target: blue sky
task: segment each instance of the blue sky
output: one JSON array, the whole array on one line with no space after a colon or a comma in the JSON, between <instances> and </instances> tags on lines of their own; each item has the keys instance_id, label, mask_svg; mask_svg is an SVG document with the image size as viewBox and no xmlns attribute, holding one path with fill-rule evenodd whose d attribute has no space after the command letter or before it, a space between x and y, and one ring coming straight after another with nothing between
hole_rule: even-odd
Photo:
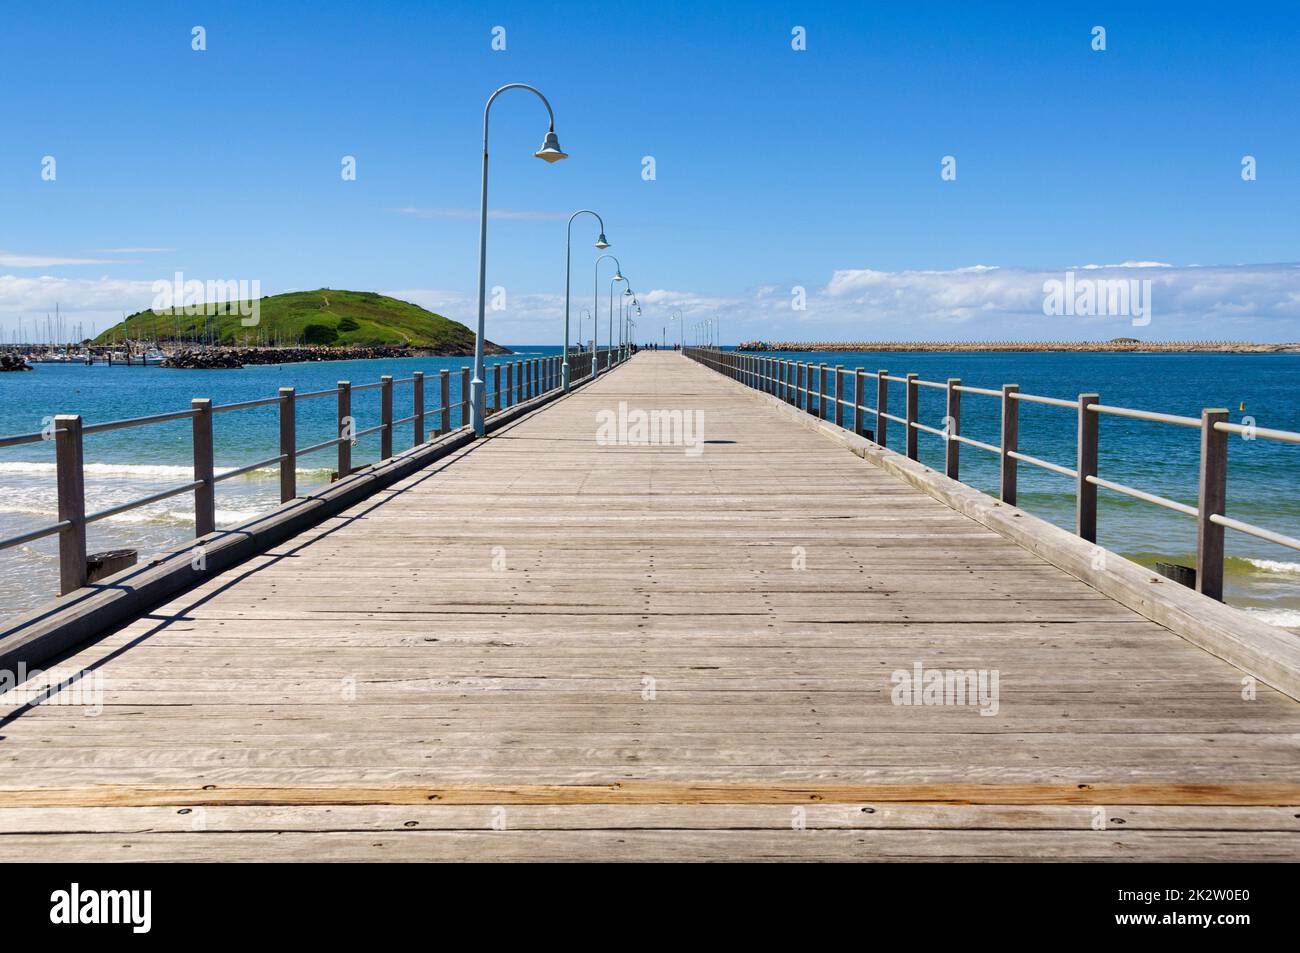
<instances>
[{"instance_id":1,"label":"blue sky","mask_svg":"<svg viewBox=\"0 0 1300 953\"><path fill-rule=\"evenodd\" d=\"M7 90L0 141L0 329L59 306L88 323L149 305L149 283L182 270L188 278L260 280L264 293L324 286L397 292L468 323L474 314L481 117L485 97L503 82L533 82L551 99L567 161L550 166L531 158L546 129L543 107L524 92L505 95L493 109L489 284L507 288L507 311L489 314L489 337L509 343L558 343L561 328L565 217L576 207L596 208L654 328L670 308L723 319L724 338L830 339L1103 337L1300 339L1300 125L1300 4L977 4L411 3L122 3L7 4L0 42L0 88ZM1074 267L1160 262L1103 273L1155 280L1151 324L1134 331L1126 317L1044 317L1041 282ZM594 232L584 219L575 224L575 309L590 306ZM356 156L357 181L340 178L342 156ZM193 26L206 28L207 51L191 50ZM807 50L791 50L793 26L806 27ZM956 180L940 179L942 157L956 157ZM1256 157L1258 179L1242 181L1244 155ZM1091 49L1093 26L1106 27L1106 51ZM493 26L506 28L506 51L491 50ZM794 286L807 289L807 310L790 308ZM55 181L40 177L45 155L57 160ZM642 180L642 157L654 156L656 180Z\"/></svg>"}]
</instances>

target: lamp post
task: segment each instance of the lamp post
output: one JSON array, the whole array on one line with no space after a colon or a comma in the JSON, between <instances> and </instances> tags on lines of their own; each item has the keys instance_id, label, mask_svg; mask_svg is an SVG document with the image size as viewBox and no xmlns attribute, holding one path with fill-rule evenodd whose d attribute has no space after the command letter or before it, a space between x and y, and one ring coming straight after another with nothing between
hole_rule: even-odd
<instances>
[{"instance_id":1,"label":"lamp post","mask_svg":"<svg viewBox=\"0 0 1300 953\"><path fill-rule=\"evenodd\" d=\"M674 313L670 316L669 321L677 321L679 328L679 350L684 350L684 318L680 309L675 309Z\"/></svg>"},{"instance_id":2,"label":"lamp post","mask_svg":"<svg viewBox=\"0 0 1300 953\"><path fill-rule=\"evenodd\" d=\"M620 314L619 361L626 360L626 351L628 340L628 327L627 323L630 316L630 308L636 301L634 293L629 285L620 299Z\"/></svg>"},{"instance_id":3,"label":"lamp post","mask_svg":"<svg viewBox=\"0 0 1300 953\"><path fill-rule=\"evenodd\" d=\"M574 212L569 219L566 234L566 271L565 294L565 322L564 347L562 365L562 389L567 393L570 387L569 344L570 283L571 271L571 245L573 220L580 214L589 214L595 217L600 225L600 234L594 247L601 250L610 247L606 239L603 220L598 213L587 209L581 209Z\"/></svg>"},{"instance_id":4,"label":"lamp post","mask_svg":"<svg viewBox=\"0 0 1300 953\"><path fill-rule=\"evenodd\" d=\"M616 282L627 282L627 279L621 275L621 264L620 267L620 272L611 278L609 296L607 325L608 343L608 348L612 362L613 352L613 314L612 310L613 294L613 287Z\"/></svg>"},{"instance_id":5,"label":"lamp post","mask_svg":"<svg viewBox=\"0 0 1300 953\"><path fill-rule=\"evenodd\" d=\"M486 258L488 203L488 141L490 109L497 97L507 90L522 89L530 91L540 99L548 112L549 126L542 146L534 155L550 164L568 157L561 149L554 128L554 115L548 100L540 91L530 85L516 83L503 86L494 91L488 99L484 109L482 175L481 186L479 262L478 308L473 378L470 385L470 412L475 435L481 437L485 432L485 420L483 410L486 277Z\"/></svg>"},{"instance_id":6,"label":"lamp post","mask_svg":"<svg viewBox=\"0 0 1300 953\"><path fill-rule=\"evenodd\" d=\"M621 264L615 255L607 254L599 257L595 263L595 271L593 287L593 304L592 315L593 319L592 378L599 373L598 356L598 318L599 268L600 262L608 258L615 261L616 267L615 275L611 280L611 299L613 281L621 281L625 280L621 274Z\"/></svg>"},{"instance_id":7,"label":"lamp post","mask_svg":"<svg viewBox=\"0 0 1300 953\"><path fill-rule=\"evenodd\" d=\"M578 346L581 348L584 342L583 331L584 321L589 318L591 315L590 309L584 309L580 312L579 325L579 332L577 342Z\"/></svg>"}]
</instances>

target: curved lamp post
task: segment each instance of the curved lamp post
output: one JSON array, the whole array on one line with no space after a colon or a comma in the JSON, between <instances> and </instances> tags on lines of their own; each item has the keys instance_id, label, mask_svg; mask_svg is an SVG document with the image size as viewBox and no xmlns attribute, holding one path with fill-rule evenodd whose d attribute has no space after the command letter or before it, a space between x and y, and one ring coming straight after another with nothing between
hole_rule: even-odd
<instances>
[{"instance_id":1,"label":"curved lamp post","mask_svg":"<svg viewBox=\"0 0 1300 953\"><path fill-rule=\"evenodd\" d=\"M613 281L621 281L625 280L621 274L621 264L615 255L609 254L599 256L595 263L595 271L593 287L593 307L592 311L593 323L593 352L591 377L597 376L598 370L598 320L599 268L600 262L608 258L615 261L616 267L615 275L611 281L611 297Z\"/></svg>"},{"instance_id":2,"label":"curved lamp post","mask_svg":"<svg viewBox=\"0 0 1300 953\"><path fill-rule=\"evenodd\" d=\"M611 278L609 296L607 324L608 344L607 348L610 354L610 360L612 365L613 355L613 319L612 315L613 287L616 282L627 282L627 279L621 275L621 265L619 272Z\"/></svg>"},{"instance_id":3,"label":"curved lamp post","mask_svg":"<svg viewBox=\"0 0 1300 953\"><path fill-rule=\"evenodd\" d=\"M599 214L589 209L580 209L572 214L568 221L566 241L565 323L564 344L562 367L562 389L567 393L570 387L569 340L570 288L572 223L578 215L589 214L595 217L600 225L600 234L594 247L603 251L610 246L606 239L603 220Z\"/></svg>"},{"instance_id":4,"label":"curved lamp post","mask_svg":"<svg viewBox=\"0 0 1300 953\"><path fill-rule=\"evenodd\" d=\"M636 318L642 317L642 310L637 299L634 298L632 304L635 309ZM630 358L631 354L631 347L634 340L630 332L628 338L627 357ZM636 327L636 322L632 320L632 327Z\"/></svg>"},{"instance_id":5,"label":"curved lamp post","mask_svg":"<svg viewBox=\"0 0 1300 953\"><path fill-rule=\"evenodd\" d=\"M583 332L584 322L591 317L591 310L585 308L581 310L579 320L579 332L577 342L577 344L581 350L583 343Z\"/></svg>"},{"instance_id":6,"label":"curved lamp post","mask_svg":"<svg viewBox=\"0 0 1300 953\"><path fill-rule=\"evenodd\" d=\"M488 141L490 109L497 97L507 90L522 89L530 91L540 99L548 112L549 126L541 147L534 155L550 164L568 157L561 149L555 132L553 111L546 97L538 90L530 85L516 83L503 86L494 91L488 99L484 110L480 226L478 307L473 378L470 383L470 412L475 435L484 436L485 420L483 411L486 272L488 157Z\"/></svg>"},{"instance_id":7,"label":"curved lamp post","mask_svg":"<svg viewBox=\"0 0 1300 953\"><path fill-rule=\"evenodd\" d=\"M673 314L670 316L669 321L677 321L679 326L679 350L684 350L684 318L680 309L675 309Z\"/></svg>"},{"instance_id":8,"label":"curved lamp post","mask_svg":"<svg viewBox=\"0 0 1300 953\"><path fill-rule=\"evenodd\" d=\"M620 298L620 317L618 359L621 361L625 359L625 353L628 337L628 330L627 323L631 306L635 301L635 296L629 284Z\"/></svg>"}]
</instances>

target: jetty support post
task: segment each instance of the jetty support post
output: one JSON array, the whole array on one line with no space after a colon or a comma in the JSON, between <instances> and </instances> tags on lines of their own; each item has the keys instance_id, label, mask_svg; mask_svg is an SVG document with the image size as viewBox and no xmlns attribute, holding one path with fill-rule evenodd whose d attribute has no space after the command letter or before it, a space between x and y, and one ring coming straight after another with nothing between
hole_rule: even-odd
<instances>
[{"instance_id":1,"label":"jetty support post","mask_svg":"<svg viewBox=\"0 0 1300 953\"><path fill-rule=\"evenodd\" d=\"M491 407L495 410L500 410L503 405L503 393L501 383L501 364L498 363L493 366L493 387ZM507 364L507 381L509 373L509 367Z\"/></svg>"},{"instance_id":2,"label":"jetty support post","mask_svg":"<svg viewBox=\"0 0 1300 953\"><path fill-rule=\"evenodd\" d=\"M1223 600L1224 546L1224 526L1213 521L1212 516L1226 516L1226 489L1228 458L1228 434L1215 430L1215 424L1228 421L1229 413L1227 409L1215 408L1202 410L1198 502L1197 535L1196 591L1219 601Z\"/></svg>"},{"instance_id":3,"label":"jetty support post","mask_svg":"<svg viewBox=\"0 0 1300 953\"><path fill-rule=\"evenodd\" d=\"M828 391L827 383L827 365L823 362L817 365L817 416L819 420L825 420L827 416L826 411L826 407Z\"/></svg>"},{"instance_id":4,"label":"jetty support post","mask_svg":"<svg viewBox=\"0 0 1300 953\"><path fill-rule=\"evenodd\" d=\"M957 389L962 381L958 378L948 378L946 390L945 453L945 475L954 480L959 480L959 471L960 441L956 438L960 433L961 391Z\"/></svg>"},{"instance_id":5,"label":"jetty support post","mask_svg":"<svg viewBox=\"0 0 1300 953\"><path fill-rule=\"evenodd\" d=\"M918 418L919 388L917 373L907 373L906 378L906 410L905 415L906 423L905 427L906 431L905 436L906 456L910 459L914 460L918 459L918 431L915 425Z\"/></svg>"},{"instance_id":6,"label":"jetty support post","mask_svg":"<svg viewBox=\"0 0 1300 953\"><path fill-rule=\"evenodd\" d=\"M1095 393L1079 394L1078 402L1077 483L1076 488L1076 533L1084 539L1095 544L1097 535L1097 486L1087 478L1097 476L1098 461L1099 413L1087 411L1088 404L1099 404L1099 395Z\"/></svg>"},{"instance_id":7,"label":"jetty support post","mask_svg":"<svg viewBox=\"0 0 1300 953\"><path fill-rule=\"evenodd\" d=\"M881 446L886 446L888 421L885 416L888 411L888 370L880 369L877 376L877 427L876 442Z\"/></svg>"},{"instance_id":8,"label":"jetty support post","mask_svg":"<svg viewBox=\"0 0 1300 953\"><path fill-rule=\"evenodd\" d=\"M462 367L460 372L461 388L461 399L460 403L461 413L461 425L464 426L470 423L469 411L470 405L470 376L468 367Z\"/></svg>"},{"instance_id":9,"label":"jetty support post","mask_svg":"<svg viewBox=\"0 0 1300 953\"><path fill-rule=\"evenodd\" d=\"M1018 451L1018 416L1019 400L1011 396L1019 390L1019 384L1004 384L1002 387L1001 420L1000 473L1000 497L1003 503L1014 506L1017 500L1017 461L1011 454Z\"/></svg>"},{"instance_id":10,"label":"jetty support post","mask_svg":"<svg viewBox=\"0 0 1300 953\"><path fill-rule=\"evenodd\" d=\"M194 482L195 536L200 538L215 531L215 492L212 401L207 398L194 398L191 403L193 413L192 422Z\"/></svg>"},{"instance_id":11,"label":"jetty support post","mask_svg":"<svg viewBox=\"0 0 1300 953\"><path fill-rule=\"evenodd\" d=\"M391 375L382 375L380 381L381 413L381 421L380 440L381 448L380 459L388 459L392 457L393 449L393 379Z\"/></svg>"},{"instance_id":12,"label":"jetty support post","mask_svg":"<svg viewBox=\"0 0 1300 953\"><path fill-rule=\"evenodd\" d=\"M437 435L440 436L450 431L450 405L449 370L444 369L439 372L440 404L441 412Z\"/></svg>"},{"instance_id":13,"label":"jetty support post","mask_svg":"<svg viewBox=\"0 0 1300 953\"><path fill-rule=\"evenodd\" d=\"M82 419L79 415L58 415L54 419L58 520L69 524L59 531L60 593L67 594L85 585L87 568Z\"/></svg>"},{"instance_id":14,"label":"jetty support post","mask_svg":"<svg viewBox=\"0 0 1300 953\"><path fill-rule=\"evenodd\" d=\"M413 413L414 417L413 426L413 446L417 446L424 442L425 434L424 373L416 370L413 374Z\"/></svg>"},{"instance_id":15,"label":"jetty support post","mask_svg":"<svg viewBox=\"0 0 1300 953\"><path fill-rule=\"evenodd\" d=\"M339 441L337 448L337 478L342 479L351 473L351 445L355 432L355 426L351 416L351 385L349 381L339 381L337 397L337 434Z\"/></svg>"},{"instance_id":16,"label":"jetty support post","mask_svg":"<svg viewBox=\"0 0 1300 953\"><path fill-rule=\"evenodd\" d=\"M280 494L281 504L296 498L296 392L294 387L281 387L278 392L279 396L279 414Z\"/></svg>"}]
</instances>

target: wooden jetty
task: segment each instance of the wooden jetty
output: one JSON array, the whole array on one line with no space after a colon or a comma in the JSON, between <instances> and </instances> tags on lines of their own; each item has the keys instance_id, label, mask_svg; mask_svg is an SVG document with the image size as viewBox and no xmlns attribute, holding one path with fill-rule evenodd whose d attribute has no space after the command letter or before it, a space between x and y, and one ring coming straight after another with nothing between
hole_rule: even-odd
<instances>
[{"instance_id":1,"label":"wooden jetty","mask_svg":"<svg viewBox=\"0 0 1300 953\"><path fill-rule=\"evenodd\" d=\"M1300 704L1291 695L1294 641L1268 642L1247 615L1164 579L1134 596L1117 556L1106 570L1066 569L1077 555L1026 513L987 497L989 508L1035 529L1024 539L961 499L943 477L678 353L644 352L569 395L517 405L483 441L462 440L434 461L398 474L382 488L47 664L52 681L75 675L55 696L0 707L0 860L964 860L1300 860ZM649 410L701 415L695 445L646 439L631 416ZM971 698L939 690L937 704L903 690L918 672L970 673ZM103 702L98 714L57 700L80 687Z\"/></svg>"}]
</instances>

